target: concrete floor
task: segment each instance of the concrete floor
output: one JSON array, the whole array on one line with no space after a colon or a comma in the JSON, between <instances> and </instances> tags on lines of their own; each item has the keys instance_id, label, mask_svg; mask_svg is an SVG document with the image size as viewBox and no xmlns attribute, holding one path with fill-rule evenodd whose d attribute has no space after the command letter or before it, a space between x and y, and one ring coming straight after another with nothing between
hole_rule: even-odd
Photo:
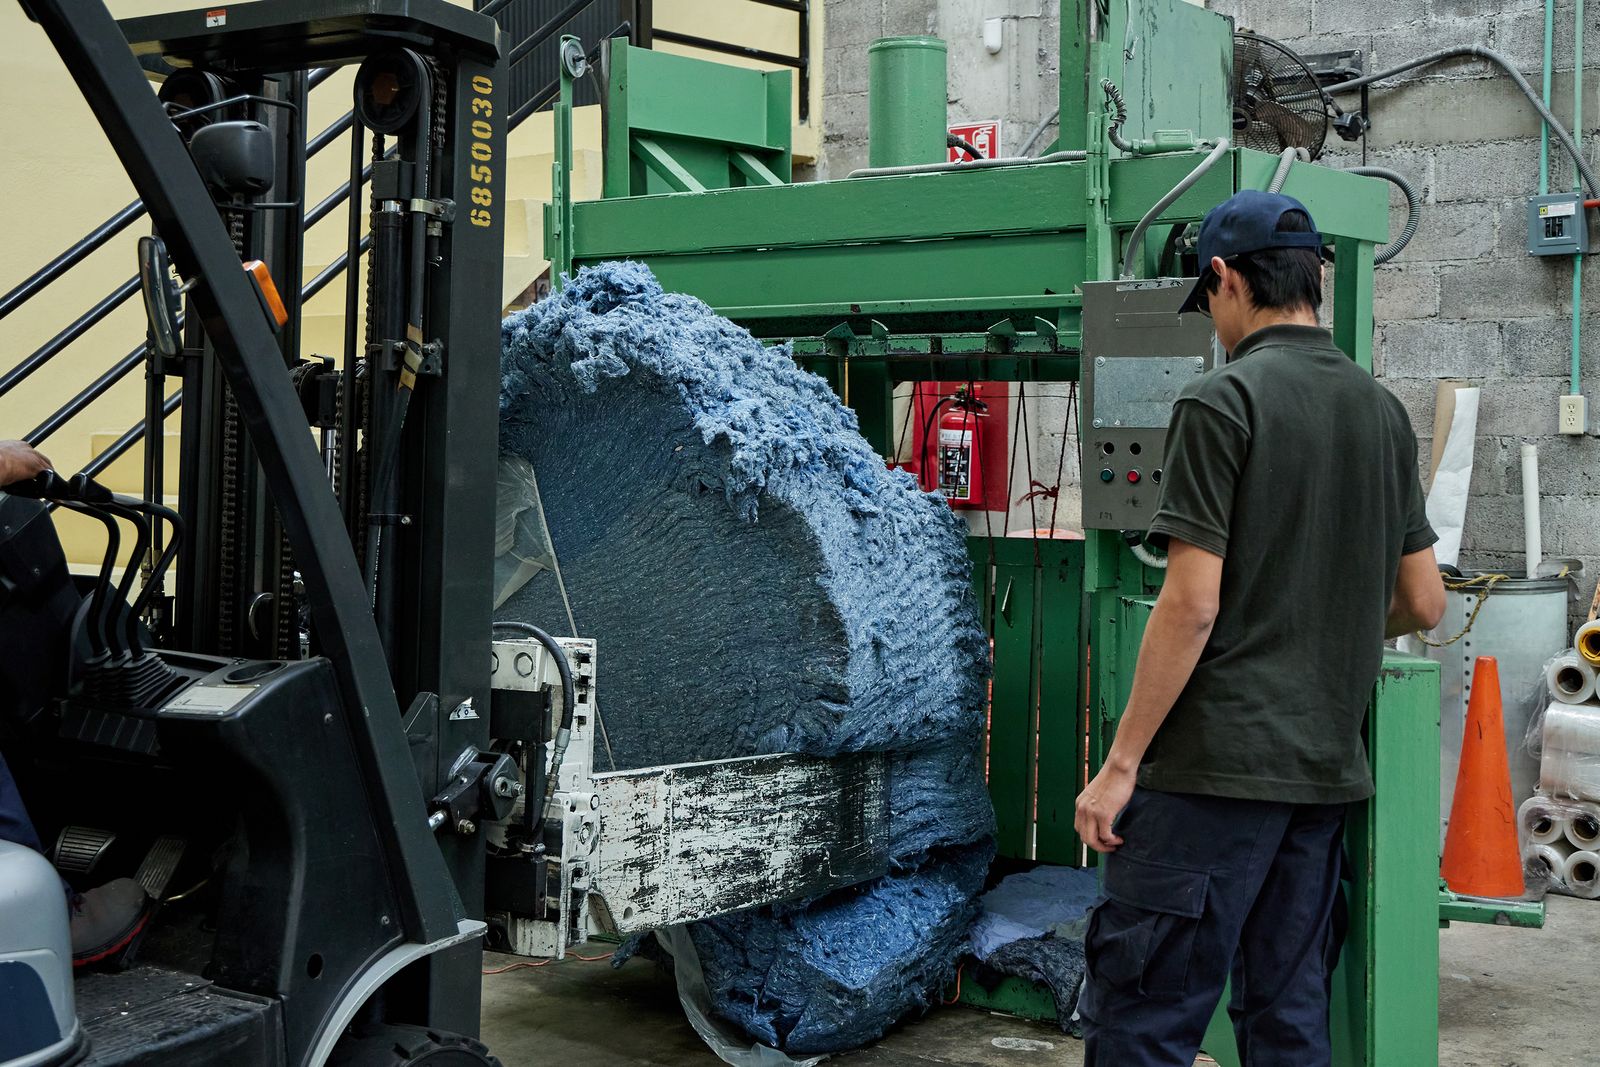
<instances>
[{"instance_id":1,"label":"concrete floor","mask_svg":"<svg viewBox=\"0 0 1600 1067\"><path fill-rule=\"evenodd\" d=\"M1592 1025L1596 959L1600 957L1600 903L1551 896L1546 929L1534 931L1459 924L1441 933L1440 1063L1452 1067L1594 1067ZM551 1063L587 1067L713 1067L717 1062L683 1018L670 977L647 961L636 960L615 972L604 962L567 962L484 977L483 1038L507 1067L542 1067ZM1049 1027L963 1008L947 1008L900 1027L872 1048L830 1061L844 1067L984 1067L1032 1064L1041 1067L1082 1067L1082 1045ZM488 969L516 962L512 957L488 956Z\"/></svg>"}]
</instances>

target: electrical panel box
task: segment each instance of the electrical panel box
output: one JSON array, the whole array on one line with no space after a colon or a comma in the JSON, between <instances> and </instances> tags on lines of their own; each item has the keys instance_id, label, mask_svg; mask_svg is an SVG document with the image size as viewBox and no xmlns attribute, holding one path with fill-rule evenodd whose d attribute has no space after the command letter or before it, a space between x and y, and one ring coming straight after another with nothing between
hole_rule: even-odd
<instances>
[{"instance_id":1,"label":"electrical panel box","mask_svg":"<svg viewBox=\"0 0 1600 1067\"><path fill-rule=\"evenodd\" d=\"M1086 529L1147 530L1159 497L1167 432L1175 402L1181 391L1213 365L1214 335L1210 320L1198 313L1180 315L1178 311L1195 279L1153 279L1134 281L1085 283L1082 295L1082 410L1081 423L1083 524Z\"/></svg>"},{"instance_id":2,"label":"electrical panel box","mask_svg":"<svg viewBox=\"0 0 1600 1067\"><path fill-rule=\"evenodd\" d=\"M1560 193L1530 197L1528 201L1528 254L1535 256L1586 254L1589 248L1588 223L1583 193Z\"/></svg>"}]
</instances>

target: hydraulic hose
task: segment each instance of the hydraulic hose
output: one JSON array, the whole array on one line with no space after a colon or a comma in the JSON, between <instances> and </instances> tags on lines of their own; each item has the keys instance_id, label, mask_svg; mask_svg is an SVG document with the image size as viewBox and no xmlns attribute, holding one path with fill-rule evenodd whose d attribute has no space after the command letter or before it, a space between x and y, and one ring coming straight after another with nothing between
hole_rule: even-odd
<instances>
[{"instance_id":1,"label":"hydraulic hose","mask_svg":"<svg viewBox=\"0 0 1600 1067\"><path fill-rule=\"evenodd\" d=\"M1415 190L1401 174L1387 168L1371 166L1349 168L1348 173L1384 179L1399 188L1407 202L1408 218L1403 230L1395 240L1374 251L1374 264L1379 265L1389 262L1403 250L1416 233L1420 219L1420 201Z\"/></svg>"},{"instance_id":2,"label":"hydraulic hose","mask_svg":"<svg viewBox=\"0 0 1600 1067\"><path fill-rule=\"evenodd\" d=\"M1102 79L1101 86L1113 109L1113 116L1107 130L1108 139L1118 149L1127 153L1134 153L1136 148L1121 135L1121 129L1127 119L1127 110L1125 100L1119 87L1109 79Z\"/></svg>"},{"instance_id":3,"label":"hydraulic hose","mask_svg":"<svg viewBox=\"0 0 1600 1067\"><path fill-rule=\"evenodd\" d=\"M1165 569L1168 565L1168 559L1166 555L1158 555L1149 548L1138 539L1129 539L1128 544L1131 552L1143 565L1156 569Z\"/></svg>"},{"instance_id":4,"label":"hydraulic hose","mask_svg":"<svg viewBox=\"0 0 1600 1067\"><path fill-rule=\"evenodd\" d=\"M545 795L541 798L524 797L524 824L528 832L530 841L535 841L543 825L545 810L557 789L559 774L570 740L576 701L575 683L565 651L551 635L534 625L514 620L495 620L493 628L519 631L539 642L553 657L561 680L563 700L562 717L554 742L547 772Z\"/></svg>"},{"instance_id":5,"label":"hydraulic hose","mask_svg":"<svg viewBox=\"0 0 1600 1067\"><path fill-rule=\"evenodd\" d=\"M1480 58L1499 66L1525 96L1541 118L1555 134L1578 168L1591 197L1600 197L1600 186L1569 132L1556 118L1520 72L1507 58L1491 49L1476 44L1437 51L1394 67L1322 88L1317 91L1290 95L1282 99L1282 104L1321 95L1349 92L1421 67L1429 66L1454 58Z\"/></svg>"},{"instance_id":6,"label":"hydraulic hose","mask_svg":"<svg viewBox=\"0 0 1600 1067\"><path fill-rule=\"evenodd\" d=\"M1134 278L1133 269L1142 245L1145 233L1149 227L1160 215L1203 177L1230 149L1230 140L1225 137L1219 139L1214 148L1197 166L1149 209L1139 221L1130 235L1125 252L1121 276L1125 279Z\"/></svg>"},{"instance_id":7,"label":"hydraulic hose","mask_svg":"<svg viewBox=\"0 0 1600 1067\"><path fill-rule=\"evenodd\" d=\"M1280 156L1280 161L1268 187L1268 192L1277 193L1281 191L1293 165L1298 160L1309 161L1309 153L1303 148L1291 147L1283 150Z\"/></svg>"},{"instance_id":8,"label":"hydraulic hose","mask_svg":"<svg viewBox=\"0 0 1600 1067\"><path fill-rule=\"evenodd\" d=\"M1033 149L1047 129L1058 120L1060 112L1058 105L1036 126L1019 151L1017 155L1024 157L1030 156Z\"/></svg>"}]
</instances>

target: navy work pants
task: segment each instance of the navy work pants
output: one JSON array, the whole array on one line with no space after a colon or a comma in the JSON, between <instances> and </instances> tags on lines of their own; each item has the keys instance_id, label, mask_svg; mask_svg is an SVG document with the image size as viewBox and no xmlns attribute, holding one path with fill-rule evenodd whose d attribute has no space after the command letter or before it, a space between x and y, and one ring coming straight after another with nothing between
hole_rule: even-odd
<instances>
[{"instance_id":1,"label":"navy work pants","mask_svg":"<svg viewBox=\"0 0 1600 1067\"><path fill-rule=\"evenodd\" d=\"M24 805L21 794L3 756L0 756L0 840L11 842L43 853L42 846Z\"/></svg>"},{"instance_id":2,"label":"navy work pants","mask_svg":"<svg viewBox=\"0 0 1600 1067\"><path fill-rule=\"evenodd\" d=\"M1104 859L1105 900L1095 907L1086 934L1087 976L1079 1004L1086 1044L1085 1067L1190 1067L1229 977L1233 981L1230 1011L1245 1067L1326 1067L1330 1063L1329 1004L1332 971L1343 942L1341 879L1345 805L1304 805L1138 790L1114 825L1125 843Z\"/></svg>"}]
</instances>

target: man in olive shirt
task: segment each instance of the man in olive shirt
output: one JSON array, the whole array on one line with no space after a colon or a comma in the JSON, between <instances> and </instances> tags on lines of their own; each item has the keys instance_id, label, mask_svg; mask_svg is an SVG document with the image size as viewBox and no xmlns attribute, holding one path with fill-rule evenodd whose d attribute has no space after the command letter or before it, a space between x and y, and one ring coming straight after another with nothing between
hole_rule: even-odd
<instances>
[{"instance_id":1,"label":"man in olive shirt","mask_svg":"<svg viewBox=\"0 0 1600 1067\"><path fill-rule=\"evenodd\" d=\"M1317 322L1322 293L1321 238L1302 204L1286 196L1245 190L1208 213L1199 238L1201 275L1183 310L1209 313L1230 360L1189 386L1175 404L1152 542L1169 550L1166 578L1148 623L1126 709L1104 766L1077 800L1076 826L1088 846L1103 853L1105 901L1096 907L1086 935L1088 973L1079 1006L1086 1038L1086 1067L1190 1067L1227 979L1233 978L1231 1014L1246 1067L1316 1067L1330 1063L1328 1005L1331 971L1342 944L1336 921L1346 805L1374 792L1360 732L1387 636L1436 625L1445 603L1418 476L1416 439L1402 405L1340 351Z\"/></svg>"}]
</instances>

